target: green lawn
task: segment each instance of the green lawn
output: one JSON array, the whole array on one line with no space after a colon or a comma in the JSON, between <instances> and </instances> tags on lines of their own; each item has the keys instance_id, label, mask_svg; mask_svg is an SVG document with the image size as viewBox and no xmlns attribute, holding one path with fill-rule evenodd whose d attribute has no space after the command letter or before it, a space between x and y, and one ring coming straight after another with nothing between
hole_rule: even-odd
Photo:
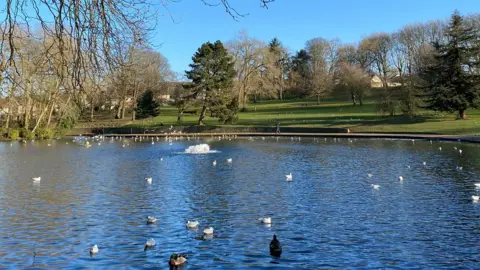
<instances>
[{"instance_id":1,"label":"green lawn","mask_svg":"<svg viewBox=\"0 0 480 270\"><path fill-rule=\"evenodd\" d=\"M480 135L480 111L471 109L466 112L470 120L456 120L455 114L442 113L442 114L424 110L419 112L418 116L412 118L403 116L383 117L376 114L375 109L376 105L372 102L367 102L362 106L353 106L349 102L327 101L319 105L312 101L263 101L257 105L255 111L252 103L249 107L249 111L239 113L239 120L234 126L274 126L277 121L281 123L281 127L318 127L349 128L354 132L402 133L428 133L474 135ZM166 125L196 125L199 116L185 115L183 123L176 124L177 112L176 107L161 107L161 115L151 120L144 121L138 120L134 123L130 123L127 127L142 126L156 127L162 123ZM216 119L207 117L205 125L220 125Z\"/></svg>"}]
</instances>

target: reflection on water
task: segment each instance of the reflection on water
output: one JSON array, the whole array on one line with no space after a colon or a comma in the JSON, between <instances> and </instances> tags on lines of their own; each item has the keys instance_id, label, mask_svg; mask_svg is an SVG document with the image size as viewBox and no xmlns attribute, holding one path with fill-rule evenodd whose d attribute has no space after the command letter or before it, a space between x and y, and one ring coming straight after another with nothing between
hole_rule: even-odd
<instances>
[{"instance_id":1,"label":"reflection on water","mask_svg":"<svg viewBox=\"0 0 480 270\"><path fill-rule=\"evenodd\" d=\"M210 147L220 152L206 155L175 155L202 141L164 143L131 143L106 141L89 149L64 141L53 141L50 147L44 142L21 144L0 143L0 268L20 268L33 266L43 268L137 268L166 267L171 253L188 254L188 269L234 268L289 268L302 269L325 268L478 268L480 257L478 247L480 236L480 203L472 203L471 196L476 193L474 183L480 182L480 148L476 145L417 141L365 140L315 141L308 139L297 141L268 139L256 140L211 141ZM269 244L273 234L277 234L283 248L282 258L269 256ZM185 220L199 220L199 230L186 230ZM145 241L150 238L156 239L156 246L144 252ZM203 229L211 226L215 229L214 237L203 237ZM258 223L258 218L272 216L271 227ZM101 252L90 257L89 250L95 243ZM146 216L155 216L159 221L147 225ZM292 172L294 182L285 182L285 174ZM41 183L33 183L32 177L42 176ZM152 185L144 181L144 177L153 177ZM371 184L381 185L379 190L372 189ZM212 166L212 160L218 160L217 166ZM232 158L234 163L227 163L226 158ZM463 149L461 155L454 147Z\"/></svg>"}]
</instances>

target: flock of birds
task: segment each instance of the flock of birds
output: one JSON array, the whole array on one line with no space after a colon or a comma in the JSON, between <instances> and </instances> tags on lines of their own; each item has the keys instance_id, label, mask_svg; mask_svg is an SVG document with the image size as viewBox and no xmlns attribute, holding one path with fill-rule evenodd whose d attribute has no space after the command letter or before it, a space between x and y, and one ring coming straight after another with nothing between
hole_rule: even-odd
<instances>
[{"instance_id":1,"label":"flock of birds","mask_svg":"<svg viewBox=\"0 0 480 270\"><path fill-rule=\"evenodd\" d=\"M81 136L73 138L73 142L89 148L95 141L99 146L105 140L105 136L95 136L90 138ZM280 257L282 250L281 244L276 235L274 235L269 246L271 256ZM187 259L186 255L173 253L170 257L169 262L169 266L174 268L182 265L186 263ZM192 139L198 139L200 138L194 135L192 136L165 136L164 140L170 144L174 141L187 139L189 141ZM151 144L155 144L155 141L159 141L161 137L153 137L139 136L132 138L134 142L141 142L145 140L151 140ZM203 234L204 238L212 238L214 233L214 227L207 227L203 229ZM474 185L477 192L476 195L471 196L472 200L476 203L480 201L480 183L475 183ZM200 222L187 220L186 221L185 225L187 229L198 229ZM154 247L156 243L155 239L151 238L145 242L144 250ZM266 225L272 225L272 217L263 217L258 219L259 222ZM223 135L221 136L213 136L210 138L219 140L226 139L230 140L238 137L236 135L232 136ZM99 249L97 245L93 245L90 249L90 254L93 255L99 253ZM147 216L147 224L155 224L158 219L152 216ZM293 181L293 177L292 173L284 175L287 182ZM120 141L124 140L124 137L119 136L109 138L112 142L116 140ZM34 183L40 183L42 177L34 177L32 179ZM371 187L375 190L380 190L380 185L371 183ZM153 181L151 177L146 177L144 180L150 185ZM290 141L301 141L301 137L291 137ZM456 151L461 155L463 151L454 146L454 150ZM403 176L398 176L398 180L401 182L405 181ZM233 162L233 158L229 158L225 161L230 164ZM129 145L129 141L125 140L126 141L121 147L125 147ZM366 173L368 178L372 178L374 174L370 173ZM212 162L213 167L217 165L217 159ZM464 168L457 165L456 170L461 170ZM319 138L314 138L313 142L319 142ZM341 139L334 138L335 143ZM254 141L254 137L250 137L249 140ZM438 151L442 151L442 147L438 147ZM425 160L422 165L427 166ZM261 140L265 140L265 137L260 137ZM352 138L347 140L352 143ZM278 137L273 137L278 141ZM415 144L415 139L411 141ZM324 141L328 141L326 137ZM406 168L410 168L409 164ZM91 139L92 143L89 142Z\"/></svg>"}]
</instances>

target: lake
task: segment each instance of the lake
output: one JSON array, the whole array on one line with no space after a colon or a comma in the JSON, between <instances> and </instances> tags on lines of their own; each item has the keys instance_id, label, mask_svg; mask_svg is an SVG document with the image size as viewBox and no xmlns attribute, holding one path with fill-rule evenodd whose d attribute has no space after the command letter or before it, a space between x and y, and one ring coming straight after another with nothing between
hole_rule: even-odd
<instances>
[{"instance_id":1,"label":"lake","mask_svg":"<svg viewBox=\"0 0 480 270\"><path fill-rule=\"evenodd\" d=\"M21 268L105 268L168 269L168 259L172 253L185 253L189 257L185 269L242 268L267 269L396 268L424 268L437 269L480 268L480 203L472 202L472 195L479 194L473 183L480 183L480 145L449 142L398 140L302 138L297 138L265 138L221 140L215 139L163 141L106 140L89 148L83 147L69 139L44 142L0 143L0 268L16 269ZM187 147L206 142L215 152L207 154L183 154ZM275 233L284 248L280 259L269 255L269 243ZM186 230L185 220L199 220L199 230ZM202 230L211 225L214 229L214 238L203 238ZM156 246L144 252L144 244L150 238L156 239ZM262 225L257 219L269 216L273 219L271 226ZM98 244L99 254L89 255L90 246ZM157 224L147 224L147 215L158 218ZM288 183L284 176L291 172L294 180ZM33 183L32 177L41 177L40 183ZM144 177L152 177L152 184L146 183ZM372 188L372 184L381 185L378 189Z\"/></svg>"}]
</instances>

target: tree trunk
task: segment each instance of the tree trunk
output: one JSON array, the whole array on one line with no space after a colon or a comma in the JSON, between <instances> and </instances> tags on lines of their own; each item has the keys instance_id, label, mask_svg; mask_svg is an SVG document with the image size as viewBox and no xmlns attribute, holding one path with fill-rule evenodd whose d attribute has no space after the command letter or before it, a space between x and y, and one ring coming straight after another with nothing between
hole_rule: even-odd
<instances>
[{"instance_id":1,"label":"tree trunk","mask_svg":"<svg viewBox=\"0 0 480 270\"><path fill-rule=\"evenodd\" d=\"M198 125L202 126L204 125L203 120L205 118L206 110L207 108L205 103L202 108L198 122Z\"/></svg>"},{"instance_id":2,"label":"tree trunk","mask_svg":"<svg viewBox=\"0 0 480 270\"><path fill-rule=\"evenodd\" d=\"M351 95L351 99L352 99L353 106L356 106L356 98L354 93L352 91Z\"/></svg>"},{"instance_id":3,"label":"tree trunk","mask_svg":"<svg viewBox=\"0 0 480 270\"><path fill-rule=\"evenodd\" d=\"M177 123L181 123L183 118L183 114L184 110L180 110L178 113L177 118Z\"/></svg>"},{"instance_id":4,"label":"tree trunk","mask_svg":"<svg viewBox=\"0 0 480 270\"><path fill-rule=\"evenodd\" d=\"M91 97L90 108L90 121L93 122L94 120L94 108L93 101L94 101L93 97Z\"/></svg>"},{"instance_id":5,"label":"tree trunk","mask_svg":"<svg viewBox=\"0 0 480 270\"><path fill-rule=\"evenodd\" d=\"M360 106L363 106L363 100L361 95L358 95L358 98Z\"/></svg>"},{"instance_id":6,"label":"tree trunk","mask_svg":"<svg viewBox=\"0 0 480 270\"><path fill-rule=\"evenodd\" d=\"M121 119L124 119L125 117L125 112L126 108L125 103L122 107L122 110Z\"/></svg>"},{"instance_id":7,"label":"tree trunk","mask_svg":"<svg viewBox=\"0 0 480 270\"><path fill-rule=\"evenodd\" d=\"M459 119L464 120L468 119L467 118L466 111L465 109L461 109L460 111L459 109Z\"/></svg>"},{"instance_id":8,"label":"tree trunk","mask_svg":"<svg viewBox=\"0 0 480 270\"><path fill-rule=\"evenodd\" d=\"M320 105L320 95L317 95L317 105Z\"/></svg>"},{"instance_id":9,"label":"tree trunk","mask_svg":"<svg viewBox=\"0 0 480 270\"><path fill-rule=\"evenodd\" d=\"M51 121L55 105L56 104L52 104L50 109L49 114L47 121L47 128L49 128Z\"/></svg>"},{"instance_id":10,"label":"tree trunk","mask_svg":"<svg viewBox=\"0 0 480 270\"><path fill-rule=\"evenodd\" d=\"M119 119L121 118L122 104L122 102L120 102L118 106L117 112L116 114L116 118Z\"/></svg>"},{"instance_id":11,"label":"tree trunk","mask_svg":"<svg viewBox=\"0 0 480 270\"><path fill-rule=\"evenodd\" d=\"M30 115L30 106L31 100L30 96L27 96L27 102L25 106L24 107L24 115L25 113L24 122L24 127L27 131L29 129Z\"/></svg>"}]
</instances>

